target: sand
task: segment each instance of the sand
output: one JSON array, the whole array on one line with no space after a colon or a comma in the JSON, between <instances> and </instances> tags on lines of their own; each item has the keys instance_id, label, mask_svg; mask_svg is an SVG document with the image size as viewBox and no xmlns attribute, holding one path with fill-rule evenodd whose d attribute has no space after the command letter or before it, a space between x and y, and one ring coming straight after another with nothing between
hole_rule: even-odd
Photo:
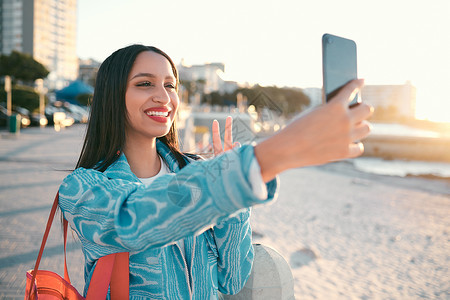
<instances>
[{"instance_id":1,"label":"sand","mask_svg":"<svg viewBox=\"0 0 450 300\"><path fill-rule=\"evenodd\" d=\"M295 280L295 299L450 299L450 275L449 271L450 253L450 187L449 183L416 178L405 178L371 175L355 171L347 161L325 166L292 170L281 175L281 187L278 201L271 206L257 207L253 210L252 224L256 241L272 247L285 257L291 267Z\"/></svg>"}]
</instances>

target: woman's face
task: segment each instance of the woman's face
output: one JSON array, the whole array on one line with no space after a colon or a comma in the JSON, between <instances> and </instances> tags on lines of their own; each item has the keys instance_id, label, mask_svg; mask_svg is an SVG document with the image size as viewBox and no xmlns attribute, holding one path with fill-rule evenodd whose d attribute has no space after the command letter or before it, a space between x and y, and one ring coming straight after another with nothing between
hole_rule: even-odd
<instances>
[{"instance_id":1,"label":"woman's face","mask_svg":"<svg viewBox=\"0 0 450 300\"><path fill-rule=\"evenodd\" d=\"M177 81L173 73L171 64L165 57L157 53L149 51L144 51L138 55L130 72L128 80L125 99L128 118L126 126L126 134L127 140L131 138L154 138L166 135L169 131L172 124L178 108L179 100L176 88Z\"/></svg>"}]
</instances>

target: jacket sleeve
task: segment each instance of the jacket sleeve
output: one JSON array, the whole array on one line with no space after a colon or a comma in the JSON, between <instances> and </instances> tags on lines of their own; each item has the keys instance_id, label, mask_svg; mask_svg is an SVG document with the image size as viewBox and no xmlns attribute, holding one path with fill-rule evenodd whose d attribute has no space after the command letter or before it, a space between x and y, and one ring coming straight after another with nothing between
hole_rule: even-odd
<instances>
[{"instance_id":1,"label":"jacket sleeve","mask_svg":"<svg viewBox=\"0 0 450 300\"><path fill-rule=\"evenodd\" d=\"M226 294L236 294L242 289L251 273L254 255L254 251L252 243L250 220L250 209L244 209L235 215L223 221L215 226L207 232L207 237L210 245L217 258L219 292Z\"/></svg>"},{"instance_id":2,"label":"jacket sleeve","mask_svg":"<svg viewBox=\"0 0 450 300\"><path fill-rule=\"evenodd\" d=\"M238 210L270 201L275 197L277 183L270 184L268 199L259 200L253 194L248 178L248 169L254 155L252 146L244 146L235 151L229 151L211 160L194 162L190 164L177 173L165 175L158 178L148 187L140 183L122 179L112 179L95 170L78 168L64 180L60 188L60 205L66 219L71 223L78 235L92 246L91 252L103 256L106 251L114 252L140 250L147 248L163 247L187 236L199 233L214 225L223 221Z\"/></svg>"}]
</instances>

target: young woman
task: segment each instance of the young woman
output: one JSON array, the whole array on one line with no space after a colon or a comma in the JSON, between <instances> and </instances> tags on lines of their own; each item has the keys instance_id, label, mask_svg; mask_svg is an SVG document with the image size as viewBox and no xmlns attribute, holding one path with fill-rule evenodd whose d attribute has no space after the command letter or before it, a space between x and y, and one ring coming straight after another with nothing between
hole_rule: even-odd
<instances>
[{"instance_id":1,"label":"young woman","mask_svg":"<svg viewBox=\"0 0 450 300\"><path fill-rule=\"evenodd\" d=\"M221 154L211 160L201 161L192 156L182 154L178 148L175 119L179 103L177 94L178 74L174 64L167 54L156 48L139 45L133 45L116 51L102 63L98 73L85 142L75 171L65 178L60 188L60 206L64 215L81 240L85 259L86 293L97 260L104 255L119 252L129 252L130 268L130 299L216 299L219 291L228 294L237 293L245 283L250 273L253 259L249 219L251 206L272 201L277 193L277 174L291 168L325 163L334 160L359 156L363 152L362 144L352 142L364 138L370 131L366 118L370 116L372 109L364 103L350 110L348 104L352 94L362 86L362 81L354 81L347 85L333 101L295 120L281 132L255 146L245 145L231 151L231 123L228 119L225 134L225 149L221 145L217 125L213 124L214 153Z\"/></svg>"}]
</instances>

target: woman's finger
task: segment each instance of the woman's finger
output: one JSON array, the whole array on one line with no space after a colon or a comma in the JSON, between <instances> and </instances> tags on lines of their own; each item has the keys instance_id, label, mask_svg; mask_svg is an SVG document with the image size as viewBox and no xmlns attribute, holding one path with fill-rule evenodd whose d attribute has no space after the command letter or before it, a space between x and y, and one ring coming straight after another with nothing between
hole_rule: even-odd
<instances>
[{"instance_id":1,"label":"woman's finger","mask_svg":"<svg viewBox=\"0 0 450 300\"><path fill-rule=\"evenodd\" d=\"M365 121L362 121L354 126L354 129L352 130L351 139L353 141L357 141L361 140L365 138L370 134L372 126L371 126L369 122Z\"/></svg>"},{"instance_id":2,"label":"woman's finger","mask_svg":"<svg viewBox=\"0 0 450 300\"><path fill-rule=\"evenodd\" d=\"M350 117L353 123L356 124L362 122L362 121L367 119L373 114L374 110L374 108L366 103L360 103L360 104L350 109Z\"/></svg>"},{"instance_id":3,"label":"woman's finger","mask_svg":"<svg viewBox=\"0 0 450 300\"><path fill-rule=\"evenodd\" d=\"M228 151L228 150L232 149L232 117L230 116L226 118L226 122L224 136L224 151Z\"/></svg>"},{"instance_id":4,"label":"woman's finger","mask_svg":"<svg viewBox=\"0 0 450 300\"><path fill-rule=\"evenodd\" d=\"M349 145L349 153L348 158L354 158L359 156L363 154L364 150L364 145L360 142L356 142L358 143L353 143Z\"/></svg>"},{"instance_id":5,"label":"woman's finger","mask_svg":"<svg viewBox=\"0 0 450 300\"><path fill-rule=\"evenodd\" d=\"M214 120L212 126L212 136L214 155L216 155L216 156L222 153L223 151L222 145L220 137L220 133L219 122L216 120Z\"/></svg>"},{"instance_id":6,"label":"woman's finger","mask_svg":"<svg viewBox=\"0 0 450 300\"><path fill-rule=\"evenodd\" d=\"M348 106L348 105L354 98L359 91L363 86L364 84L364 80L362 79L357 79L351 81L343 87L335 97L336 98L338 98L340 102Z\"/></svg>"}]
</instances>

